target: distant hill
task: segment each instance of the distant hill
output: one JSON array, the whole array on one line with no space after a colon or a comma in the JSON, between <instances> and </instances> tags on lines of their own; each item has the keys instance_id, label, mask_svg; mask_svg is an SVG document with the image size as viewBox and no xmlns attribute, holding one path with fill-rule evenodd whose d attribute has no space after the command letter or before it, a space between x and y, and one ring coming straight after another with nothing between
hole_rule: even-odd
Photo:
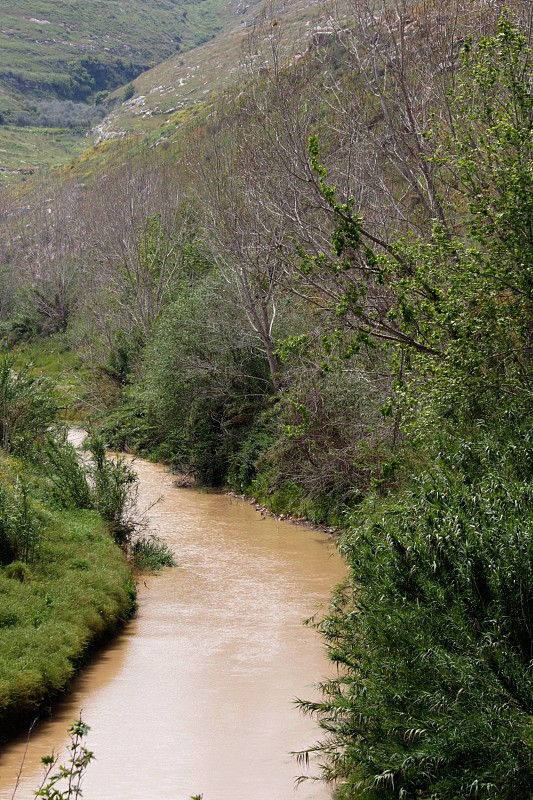
<instances>
[{"instance_id":1,"label":"distant hill","mask_svg":"<svg viewBox=\"0 0 533 800\"><path fill-rule=\"evenodd\" d=\"M241 9L238 2L223 0L2 0L0 20L0 171L30 171L39 166L58 161L56 129L62 128L60 149L66 154L78 151L83 145L80 135L102 119L106 112L104 104L109 93L126 84L126 98L130 81L170 56L209 41L219 30L233 21ZM49 155L48 144L54 142Z\"/></svg>"},{"instance_id":2,"label":"distant hill","mask_svg":"<svg viewBox=\"0 0 533 800\"><path fill-rule=\"evenodd\" d=\"M17 110L26 105L28 100L55 98L80 102L92 101L98 93L124 84L177 51L206 42L223 24L222 15L227 5L221 0L36 0L3 0L0 22L0 110L6 121L13 122Z\"/></svg>"},{"instance_id":3,"label":"distant hill","mask_svg":"<svg viewBox=\"0 0 533 800\"><path fill-rule=\"evenodd\" d=\"M268 43L272 23L276 27L280 48L288 59L299 50L308 48L314 25L323 14L320 4L311 0L289 0L277 9L267 5L261 0L250 0L245 4L241 4L234 19L210 41L183 54L174 54L164 61L142 74L132 82L133 90L130 98L124 101L120 91L111 96L111 101L116 98L108 115L97 128L95 140L100 141L120 137L129 132L144 133L157 129L166 123L179 123L183 112L203 103L207 97L218 94L241 80L245 72L242 67L247 58L246 52L250 35L254 32L258 45Z\"/></svg>"}]
</instances>

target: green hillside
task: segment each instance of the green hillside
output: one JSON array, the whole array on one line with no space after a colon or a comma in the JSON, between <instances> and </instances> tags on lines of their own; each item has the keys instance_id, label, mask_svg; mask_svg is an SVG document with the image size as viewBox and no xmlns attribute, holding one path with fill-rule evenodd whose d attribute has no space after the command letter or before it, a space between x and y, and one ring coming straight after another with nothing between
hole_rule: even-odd
<instances>
[{"instance_id":1,"label":"green hillside","mask_svg":"<svg viewBox=\"0 0 533 800\"><path fill-rule=\"evenodd\" d=\"M213 39L186 53L175 54L139 76L133 83L135 92L129 101L115 104L103 122L97 139L111 138L130 132L142 133L154 130L174 114L202 103L209 95L218 94L242 79L248 73L250 40L256 43L265 42L272 30L271 25L267 18L274 17L277 44L280 48L283 63L289 63L294 54L306 51L317 20L324 19L324 10L317 4L302 0L292 0L283 6L283 11L265 10L262 0L252 0L248 5L239 7L240 13ZM337 14L343 6L339 4ZM161 134L168 135L168 129Z\"/></svg>"},{"instance_id":2,"label":"green hillside","mask_svg":"<svg viewBox=\"0 0 533 800\"><path fill-rule=\"evenodd\" d=\"M36 129L64 129L65 158L86 146L85 132L103 119L109 108L104 105L110 92L129 82L143 72L173 54L187 50L211 39L215 33L234 19L239 9L227 6L222 0L162 0L130 0L126 3L115 0L36 2L4 1L0 21L0 173L31 172L40 166L58 163L58 154L45 146L49 138L43 137L44 147L35 147ZM114 102L125 99L117 96Z\"/></svg>"}]
</instances>

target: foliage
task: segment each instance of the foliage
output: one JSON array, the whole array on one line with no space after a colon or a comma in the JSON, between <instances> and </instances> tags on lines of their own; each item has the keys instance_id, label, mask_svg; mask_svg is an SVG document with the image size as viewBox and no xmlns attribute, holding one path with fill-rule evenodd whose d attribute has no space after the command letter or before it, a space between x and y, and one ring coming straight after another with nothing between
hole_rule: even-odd
<instances>
[{"instance_id":1,"label":"foliage","mask_svg":"<svg viewBox=\"0 0 533 800\"><path fill-rule=\"evenodd\" d=\"M519 399L526 406L530 401L532 279L531 199L533 195L533 100L530 83L531 53L523 33L503 16L495 36L464 47L462 65L451 100L452 132L438 128L426 134L440 142L433 160L446 180L454 184L453 202L460 206L459 218L434 222L430 236L408 236L375 246L352 197L341 203L333 187L326 182L327 172L319 162L318 141L312 136L309 143L310 161L335 226L331 235L331 254L312 255L297 247L296 256L302 281L322 271L339 277L335 295L335 315L347 329L356 331L360 345L376 339L393 343L404 350L398 397L404 396L407 413L422 432L442 417L454 418L461 424L489 413L496 398Z\"/></svg>"},{"instance_id":2,"label":"foliage","mask_svg":"<svg viewBox=\"0 0 533 800\"><path fill-rule=\"evenodd\" d=\"M16 121L18 126L30 125L49 128L65 128L85 130L99 123L106 114L105 108L101 106L89 105L85 103L76 103L72 101L48 100L50 101L40 101L26 111L17 114Z\"/></svg>"},{"instance_id":3,"label":"foliage","mask_svg":"<svg viewBox=\"0 0 533 800\"><path fill-rule=\"evenodd\" d=\"M257 416L247 431L243 432L241 440L236 450L230 455L226 477L227 483L232 490L243 493L253 493L254 481L260 468L260 461L274 444L279 436L279 425L276 418L276 413L270 409Z\"/></svg>"},{"instance_id":4,"label":"foliage","mask_svg":"<svg viewBox=\"0 0 533 800\"><path fill-rule=\"evenodd\" d=\"M70 738L69 757L66 765L58 764L58 757L54 755L42 757L42 762L45 767L45 774L41 786L34 795L37 797L47 798L47 800L71 800L81 797L83 793L81 787L82 782L87 768L94 757L94 753L86 748L84 741L90 729L81 718L72 724L68 730Z\"/></svg>"},{"instance_id":5,"label":"foliage","mask_svg":"<svg viewBox=\"0 0 533 800\"><path fill-rule=\"evenodd\" d=\"M41 524L33 508L27 481L23 477L17 479L15 486L11 488L8 484L0 480L0 564L8 564L13 561L27 562L34 559L39 543Z\"/></svg>"},{"instance_id":6,"label":"foliage","mask_svg":"<svg viewBox=\"0 0 533 800\"><path fill-rule=\"evenodd\" d=\"M430 464L411 479L409 486L385 499L371 497L347 518L351 526L341 546L350 566L350 579L335 598L331 614L319 625L339 675L322 684L323 702L301 704L305 711L316 715L326 735L316 748L326 780L336 783L338 798L433 798L443 800L472 797L529 798L533 794L531 717L533 698L531 688L533 581L531 418L531 229L533 101L531 90L531 54L521 30L502 17L496 35L466 45L450 106L453 115L450 132L433 131L439 142L436 164L453 178L459 212L452 227L439 220L428 237L403 237L379 249L365 246L364 221L353 213L353 203L340 203L319 162L313 141L310 156L334 220L333 256L320 259L320 267L346 276L336 310L339 319L350 320L360 336L390 339L401 354L402 372L395 387L413 443L423 448ZM302 252L301 270L313 274L318 264Z\"/></svg>"},{"instance_id":7,"label":"foliage","mask_svg":"<svg viewBox=\"0 0 533 800\"><path fill-rule=\"evenodd\" d=\"M533 789L530 767L533 743L530 720L533 701L530 678L533 595L533 542L530 526L533 427L503 418L500 422L508 437L495 442L492 432L480 426L476 440L441 441L444 447L430 471L419 474L408 492L384 502L371 497L352 520L356 527L345 535L341 548L351 566L350 584L336 596L331 614L320 624L332 661L338 665L339 677L322 684L323 702L302 704L307 711L316 714L328 737L317 747L328 780L340 781L339 797L407 797L428 796L450 800L463 797L529 798Z\"/></svg>"},{"instance_id":8,"label":"foliage","mask_svg":"<svg viewBox=\"0 0 533 800\"><path fill-rule=\"evenodd\" d=\"M94 505L94 498L89 484L86 465L82 464L76 448L68 441L66 434L61 438L54 438L50 437L47 441L43 456L44 462L49 472L49 478L52 485L51 495L60 507L70 508L91 509Z\"/></svg>"},{"instance_id":9,"label":"foliage","mask_svg":"<svg viewBox=\"0 0 533 800\"><path fill-rule=\"evenodd\" d=\"M0 626L0 729L4 738L33 718L37 709L66 686L85 656L90 646L122 624L135 607L135 590L124 554L117 548L98 514L88 510L60 510L48 508L40 536L39 557L28 566L17 561L0 569L0 591L3 622Z\"/></svg>"},{"instance_id":10,"label":"foliage","mask_svg":"<svg viewBox=\"0 0 533 800\"><path fill-rule=\"evenodd\" d=\"M209 276L192 289L183 289L179 296L166 310L145 353L144 362L144 389L141 400L153 429L164 431L171 464L177 469L194 472L202 483L214 485L224 482L229 458L238 449L242 434L271 391L266 360L251 339L242 332L245 326L242 315L227 295L222 281Z\"/></svg>"},{"instance_id":11,"label":"foliage","mask_svg":"<svg viewBox=\"0 0 533 800\"><path fill-rule=\"evenodd\" d=\"M103 438L95 435L89 438L87 445L91 452L93 461L89 468L89 473L92 480L93 488L94 506L108 524L116 543L124 547L127 546L138 523L136 515L137 479L136 473L124 458L107 459Z\"/></svg>"},{"instance_id":12,"label":"foliage","mask_svg":"<svg viewBox=\"0 0 533 800\"><path fill-rule=\"evenodd\" d=\"M131 546L131 552L133 565L139 570L156 572L165 567L172 567L176 566L176 561L173 553L169 546L161 539L154 535L141 535L136 537Z\"/></svg>"},{"instance_id":13,"label":"foliage","mask_svg":"<svg viewBox=\"0 0 533 800\"><path fill-rule=\"evenodd\" d=\"M23 366L15 372L13 368L13 359L3 354L0 358L0 445L4 453L13 454L23 457L29 457L42 442L50 426L57 416L57 408L52 396L51 383L44 378L32 375L28 365Z\"/></svg>"}]
</instances>

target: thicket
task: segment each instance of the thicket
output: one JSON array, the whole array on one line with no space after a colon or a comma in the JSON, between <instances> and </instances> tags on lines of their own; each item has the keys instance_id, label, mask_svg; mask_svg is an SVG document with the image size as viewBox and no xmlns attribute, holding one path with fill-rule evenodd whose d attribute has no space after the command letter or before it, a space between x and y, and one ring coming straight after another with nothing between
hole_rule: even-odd
<instances>
[{"instance_id":1,"label":"thicket","mask_svg":"<svg viewBox=\"0 0 533 800\"><path fill-rule=\"evenodd\" d=\"M325 736L314 752L323 766L323 777L338 786L337 797L531 798L533 789L530 765L533 743L531 727L532 691L531 675L533 602L531 517L532 421L501 414L498 437L483 423L465 440L448 431L439 439L430 465L402 493L386 500L371 497L350 520L352 530L344 535L341 548L351 568L349 583L335 596L330 615L319 624L332 661L338 666L338 677L322 683L322 702L301 704L306 712L317 716Z\"/></svg>"},{"instance_id":2,"label":"thicket","mask_svg":"<svg viewBox=\"0 0 533 800\"><path fill-rule=\"evenodd\" d=\"M24 126L30 125L43 127L72 128L85 131L100 122L106 114L106 109L101 105L89 105L85 103L74 102L70 100L65 101L55 100L39 101L33 106L16 114L15 125Z\"/></svg>"},{"instance_id":3,"label":"thicket","mask_svg":"<svg viewBox=\"0 0 533 800\"><path fill-rule=\"evenodd\" d=\"M533 795L531 708L532 609L533 605L531 521L532 505L531 403L532 193L533 106L531 52L524 33L504 15L495 34L465 45L450 102L453 125L437 146L433 163L454 176L463 213L453 228L437 220L430 237L405 237L389 244L387 253L378 253L365 242L363 218L353 213L353 200L340 204L320 162L314 140L311 154L336 225L332 236L334 259L324 258L322 267L348 271L342 312L356 315L362 336L387 331L409 355L397 393L413 446L423 449L424 467L399 491L384 499L372 495L351 518L342 546L351 570L347 586L337 595L332 612L320 625L339 676L322 684L323 702L301 704L318 719L327 736L317 747L325 778L338 784L338 797L529 798ZM375 284L387 287L390 299L386 315L367 317L367 297ZM355 292L354 274L363 282Z\"/></svg>"}]
</instances>

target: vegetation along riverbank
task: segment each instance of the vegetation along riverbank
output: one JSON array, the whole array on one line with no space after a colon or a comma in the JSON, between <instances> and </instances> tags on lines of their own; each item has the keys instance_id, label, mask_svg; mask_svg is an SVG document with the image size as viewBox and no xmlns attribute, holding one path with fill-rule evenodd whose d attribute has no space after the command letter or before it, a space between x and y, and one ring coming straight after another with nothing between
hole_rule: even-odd
<instances>
[{"instance_id":1,"label":"vegetation along riverbank","mask_svg":"<svg viewBox=\"0 0 533 800\"><path fill-rule=\"evenodd\" d=\"M194 68L175 81L176 62L132 80L134 106L125 101L105 122L108 139L65 168L4 185L0 198L0 333L6 346L44 351L60 342L84 365L77 408L89 409L106 445L164 462L202 486L225 486L273 511L340 529L349 577L320 626L337 677L323 683L321 702L300 702L324 730L315 748L301 754L302 759L316 757L339 800L411 798L529 800L533 797L532 661L533 657L533 222L533 8L531 2L345 0L294 32L295 4L268 8L254 19L224 94L179 95L187 81L206 79L208 64L227 65L216 45L194 53ZM51 497L78 516L109 512L96 498L97 484L59 480L69 452L64 445L32 451L23 438L4 436L5 501L19 510L9 519L42 519L40 531L55 523ZM19 546L4 557L3 573L37 569ZM42 443L51 415L45 402L36 417ZM160 92L176 96L142 125ZM5 541L22 541L32 527L24 521ZM136 136L125 135L134 107Z\"/></svg>"},{"instance_id":2,"label":"vegetation along riverbank","mask_svg":"<svg viewBox=\"0 0 533 800\"><path fill-rule=\"evenodd\" d=\"M134 503L136 476L126 462L108 460L100 440L90 440L91 458L81 460L59 421L50 380L33 375L25 365L14 371L12 359L4 355L0 361L0 600L0 739L27 726L50 700L64 689L92 647L116 631L135 610L135 588L131 561L147 568L172 561L169 551L147 535L134 535L137 522Z\"/></svg>"}]
</instances>

